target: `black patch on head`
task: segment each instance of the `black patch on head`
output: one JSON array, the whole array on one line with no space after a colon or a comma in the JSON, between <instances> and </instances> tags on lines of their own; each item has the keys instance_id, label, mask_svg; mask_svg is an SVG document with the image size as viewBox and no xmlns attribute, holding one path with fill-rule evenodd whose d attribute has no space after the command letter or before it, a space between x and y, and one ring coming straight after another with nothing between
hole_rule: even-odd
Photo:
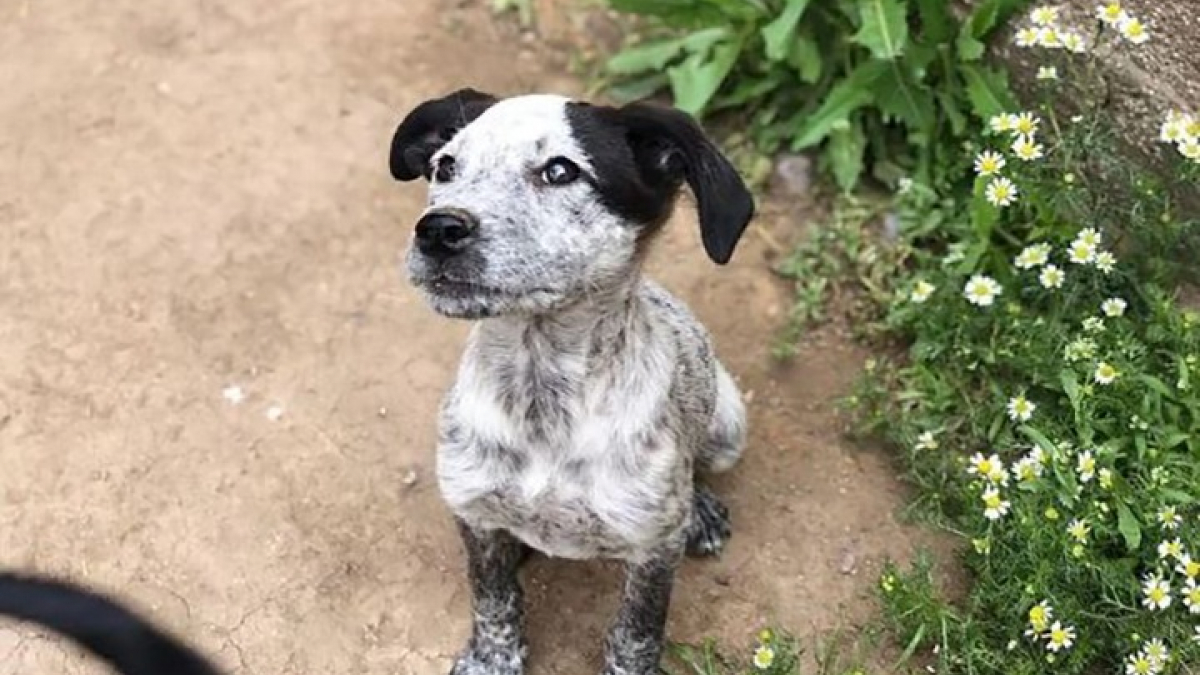
<instances>
[{"instance_id":1,"label":"black patch on head","mask_svg":"<svg viewBox=\"0 0 1200 675\"><path fill-rule=\"evenodd\" d=\"M425 101L410 112L398 126L392 140L389 163L392 176L398 181L410 181L422 176L428 179L431 172L430 161L432 156L468 124L479 116L497 100L494 96L468 88L459 90L444 97Z\"/></svg>"},{"instance_id":2,"label":"black patch on head","mask_svg":"<svg viewBox=\"0 0 1200 675\"><path fill-rule=\"evenodd\" d=\"M644 104L633 104L617 108L574 102L567 104L566 114L574 136L590 159L595 173L594 182L603 204L617 215L653 230L661 225L669 215L679 189L685 181L696 198L703 244L710 258L719 264L727 263L755 210L753 198L736 170L692 118L679 110Z\"/></svg>"}]
</instances>

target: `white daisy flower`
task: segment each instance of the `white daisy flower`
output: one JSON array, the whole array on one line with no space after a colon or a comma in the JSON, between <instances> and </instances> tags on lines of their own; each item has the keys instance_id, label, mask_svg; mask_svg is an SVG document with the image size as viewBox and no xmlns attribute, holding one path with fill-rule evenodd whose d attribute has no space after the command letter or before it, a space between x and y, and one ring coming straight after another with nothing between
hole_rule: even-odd
<instances>
[{"instance_id":1,"label":"white daisy flower","mask_svg":"<svg viewBox=\"0 0 1200 675\"><path fill-rule=\"evenodd\" d=\"M1127 657L1125 669L1126 675L1158 675L1159 670L1156 664L1146 655L1144 651L1140 651L1135 654L1132 654Z\"/></svg>"},{"instance_id":2,"label":"white daisy flower","mask_svg":"<svg viewBox=\"0 0 1200 675\"><path fill-rule=\"evenodd\" d=\"M910 298L912 302L920 304L926 302L937 288L935 286L925 281L921 280L916 283L911 291Z\"/></svg>"},{"instance_id":3,"label":"white daisy flower","mask_svg":"<svg viewBox=\"0 0 1200 675\"><path fill-rule=\"evenodd\" d=\"M1017 186L1010 179L1000 176L992 179L985 189L985 196L989 203L997 207L1005 207L1010 205L1015 202L1018 194Z\"/></svg>"},{"instance_id":4,"label":"white daisy flower","mask_svg":"<svg viewBox=\"0 0 1200 675\"><path fill-rule=\"evenodd\" d=\"M1065 273L1055 265L1049 264L1042 269L1039 275L1039 282L1044 288L1051 289L1056 289L1061 287L1065 280Z\"/></svg>"},{"instance_id":5,"label":"white daisy flower","mask_svg":"<svg viewBox=\"0 0 1200 675\"><path fill-rule=\"evenodd\" d=\"M1196 580L1188 577L1185 581L1182 593L1182 601L1188 609L1190 614L1200 614L1200 586L1198 586Z\"/></svg>"},{"instance_id":6,"label":"white daisy flower","mask_svg":"<svg viewBox=\"0 0 1200 675\"><path fill-rule=\"evenodd\" d=\"M1060 10L1056 7L1046 6L1041 6L1032 10L1030 14L1030 19L1032 23L1038 26L1052 26L1056 25L1059 19Z\"/></svg>"},{"instance_id":7,"label":"white daisy flower","mask_svg":"<svg viewBox=\"0 0 1200 675\"><path fill-rule=\"evenodd\" d=\"M1086 264L1091 262L1095 259L1096 253L1095 247L1085 242L1077 240L1071 244L1068 250L1068 259L1075 264Z\"/></svg>"},{"instance_id":8,"label":"white daisy flower","mask_svg":"<svg viewBox=\"0 0 1200 675\"><path fill-rule=\"evenodd\" d=\"M767 670L772 666L775 660L775 652L770 646L762 645L756 649L753 657L753 661L756 668L760 670Z\"/></svg>"},{"instance_id":9,"label":"white daisy flower","mask_svg":"<svg viewBox=\"0 0 1200 675\"><path fill-rule=\"evenodd\" d=\"M1140 20L1127 14L1118 24L1118 29L1125 39L1134 44L1143 44L1149 40L1150 36L1144 23Z\"/></svg>"},{"instance_id":10,"label":"white daisy flower","mask_svg":"<svg viewBox=\"0 0 1200 675\"><path fill-rule=\"evenodd\" d=\"M1102 303L1101 308L1104 314L1109 317L1119 317L1123 315L1127 307L1126 301L1120 298L1113 297L1106 300Z\"/></svg>"},{"instance_id":11,"label":"white daisy flower","mask_svg":"<svg viewBox=\"0 0 1200 675\"><path fill-rule=\"evenodd\" d=\"M1034 141L1031 136L1020 136L1014 142L1012 146L1013 153L1020 159L1024 161L1033 161L1044 157L1044 149L1042 145Z\"/></svg>"},{"instance_id":12,"label":"white daisy flower","mask_svg":"<svg viewBox=\"0 0 1200 675\"><path fill-rule=\"evenodd\" d=\"M998 489L993 486L986 489L982 495L982 499L985 505L984 517L990 520L998 520L1006 515L1009 511L1011 507L1011 503L1003 499Z\"/></svg>"},{"instance_id":13,"label":"white daisy flower","mask_svg":"<svg viewBox=\"0 0 1200 675\"><path fill-rule=\"evenodd\" d=\"M1147 658L1153 663L1157 664L1160 669L1167 664L1170 658L1170 651L1159 637L1146 642L1142 648Z\"/></svg>"},{"instance_id":14,"label":"white daisy flower","mask_svg":"<svg viewBox=\"0 0 1200 675\"><path fill-rule=\"evenodd\" d=\"M1081 482L1086 483L1090 482L1095 477L1096 467L1096 461L1092 451L1086 451L1081 453L1077 458L1077 471Z\"/></svg>"},{"instance_id":15,"label":"white daisy flower","mask_svg":"<svg viewBox=\"0 0 1200 675\"><path fill-rule=\"evenodd\" d=\"M1026 27L1017 31L1014 38L1014 43L1017 47L1024 48L1029 48L1038 44L1040 36L1039 30L1035 27Z\"/></svg>"},{"instance_id":16,"label":"white daisy flower","mask_svg":"<svg viewBox=\"0 0 1200 675\"><path fill-rule=\"evenodd\" d=\"M1080 544L1086 544L1091 528L1085 519L1073 519L1067 528L1068 534Z\"/></svg>"},{"instance_id":17,"label":"white daisy flower","mask_svg":"<svg viewBox=\"0 0 1200 675\"><path fill-rule=\"evenodd\" d=\"M1172 600L1171 591L1169 583L1157 574L1148 574L1143 583L1143 593L1144 597L1142 603L1148 610L1166 610L1171 604Z\"/></svg>"},{"instance_id":18,"label":"white daisy flower","mask_svg":"<svg viewBox=\"0 0 1200 675\"><path fill-rule=\"evenodd\" d=\"M1062 650L1071 648L1076 637L1076 632L1074 627L1068 625L1064 625L1057 621L1051 627L1046 636L1047 643L1046 647L1049 651L1057 653Z\"/></svg>"},{"instance_id":19,"label":"white daisy flower","mask_svg":"<svg viewBox=\"0 0 1200 675\"><path fill-rule=\"evenodd\" d=\"M1196 579L1200 578L1200 560L1193 560L1190 554L1185 553L1180 559L1178 564L1175 569L1180 574L1189 579Z\"/></svg>"},{"instance_id":20,"label":"white daisy flower","mask_svg":"<svg viewBox=\"0 0 1200 675\"><path fill-rule=\"evenodd\" d=\"M1072 32L1064 32L1061 36L1063 47L1070 52L1078 54L1087 52L1087 48L1085 40L1080 34Z\"/></svg>"},{"instance_id":21,"label":"white daisy flower","mask_svg":"<svg viewBox=\"0 0 1200 675\"><path fill-rule=\"evenodd\" d=\"M1116 261L1115 257L1111 252L1105 251L1095 251L1093 262L1097 269L1105 274L1109 274L1115 269Z\"/></svg>"},{"instance_id":22,"label":"white daisy flower","mask_svg":"<svg viewBox=\"0 0 1200 675\"><path fill-rule=\"evenodd\" d=\"M1014 421L1018 421L1022 422L1030 420L1037 407L1034 403L1030 401L1023 395L1010 398L1007 405L1008 416Z\"/></svg>"},{"instance_id":23,"label":"white daisy flower","mask_svg":"<svg viewBox=\"0 0 1200 675\"><path fill-rule=\"evenodd\" d=\"M1005 166L1006 163L1004 158L1001 154L991 150L985 150L977 156L974 163L974 167L977 174L983 176L990 176L998 174Z\"/></svg>"},{"instance_id":24,"label":"white daisy flower","mask_svg":"<svg viewBox=\"0 0 1200 675\"><path fill-rule=\"evenodd\" d=\"M982 477L995 484L1008 484L1008 473L998 455L994 454L986 457L981 453L976 453L971 458L967 473Z\"/></svg>"},{"instance_id":25,"label":"white daisy flower","mask_svg":"<svg viewBox=\"0 0 1200 675\"><path fill-rule=\"evenodd\" d=\"M1163 560L1172 559L1181 560L1185 554L1184 548L1181 539L1176 538L1173 540L1165 540L1160 543L1157 548L1159 558Z\"/></svg>"},{"instance_id":26,"label":"white daisy flower","mask_svg":"<svg viewBox=\"0 0 1200 675\"><path fill-rule=\"evenodd\" d=\"M981 307L987 307L992 305L996 297L1003 292L1002 286L992 278L985 275L974 275L968 281L964 288L964 295L971 303Z\"/></svg>"},{"instance_id":27,"label":"white daisy flower","mask_svg":"<svg viewBox=\"0 0 1200 675\"><path fill-rule=\"evenodd\" d=\"M1044 243L1038 243L1025 247L1014 260L1014 265L1021 269L1028 269L1046 264L1048 262L1051 249L1051 245Z\"/></svg>"},{"instance_id":28,"label":"white daisy flower","mask_svg":"<svg viewBox=\"0 0 1200 675\"><path fill-rule=\"evenodd\" d=\"M1108 25L1115 26L1120 20L1124 14L1120 2L1113 1L1101 6L1097 7L1096 15L1099 20Z\"/></svg>"},{"instance_id":29,"label":"white daisy flower","mask_svg":"<svg viewBox=\"0 0 1200 675\"><path fill-rule=\"evenodd\" d=\"M1112 366L1105 362L1100 362L1097 366L1094 375L1094 379L1096 383L1104 385L1112 384L1119 376L1119 372Z\"/></svg>"},{"instance_id":30,"label":"white daisy flower","mask_svg":"<svg viewBox=\"0 0 1200 675\"><path fill-rule=\"evenodd\" d=\"M926 431L919 434L915 447L919 450L934 450L938 448L939 444L932 431Z\"/></svg>"},{"instance_id":31,"label":"white daisy flower","mask_svg":"<svg viewBox=\"0 0 1200 675\"><path fill-rule=\"evenodd\" d=\"M1040 120L1036 115L1031 112L1023 112L1016 115L1012 121L1011 130L1015 135L1026 136L1032 138L1036 133L1040 124Z\"/></svg>"}]
</instances>

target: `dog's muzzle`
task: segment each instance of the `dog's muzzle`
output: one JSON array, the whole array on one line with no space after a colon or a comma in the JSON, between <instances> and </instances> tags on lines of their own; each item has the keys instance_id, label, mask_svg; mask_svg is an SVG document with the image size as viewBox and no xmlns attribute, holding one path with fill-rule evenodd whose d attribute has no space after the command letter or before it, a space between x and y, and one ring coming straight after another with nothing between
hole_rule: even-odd
<instances>
[{"instance_id":1,"label":"dog's muzzle","mask_svg":"<svg viewBox=\"0 0 1200 675\"><path fill-rule=\"evenodd\" d=\"M415 244L421 254L436 261L443 261L458 255L469 247L474 240L479 224L477 219L469 213L457 210L437 210L425 214L418 222L415 229Z\"/></svg>"}]
</instances>

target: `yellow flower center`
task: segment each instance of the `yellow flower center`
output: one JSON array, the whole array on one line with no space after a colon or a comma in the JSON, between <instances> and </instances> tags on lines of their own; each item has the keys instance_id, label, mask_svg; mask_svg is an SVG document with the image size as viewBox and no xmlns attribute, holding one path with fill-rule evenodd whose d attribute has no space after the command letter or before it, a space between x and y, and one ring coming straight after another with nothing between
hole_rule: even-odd
<instances>
[{"instance_id":1,"label":"yellow flower center","mask_svg":"<svg viewBox=\"0 0 1200 675\"><path fill-rule=\"evenodd\" d=\"M1165 598L1166 594L1161 587L1156 586L1156 587L1152 589L1148 595L1149 598L1153 603L1158 604Z\"/></svg>"},{"instance_id":2,"label":"yellow flower center","mask_svg":"<svg viewBox=\"0 0 1200 675\"><path fill-rule=\"evenodd\" d=\"M997 494L989 494L984 497L985 505L990 509L995 509L1000 507L1002 502L1001 497Z\"/></svg>"},{"instance_id":3,"label":"yellow flower center","mask_svg":"<svg viewBox=\"0 0 1200 675\"><path fill-rule=\"evenodd\" d=\"M1184 571L1185 575L1190 578L1196 578L1200 573L1200 561L1189 561L1185 566Z\"/></svg>"}]
</instances>

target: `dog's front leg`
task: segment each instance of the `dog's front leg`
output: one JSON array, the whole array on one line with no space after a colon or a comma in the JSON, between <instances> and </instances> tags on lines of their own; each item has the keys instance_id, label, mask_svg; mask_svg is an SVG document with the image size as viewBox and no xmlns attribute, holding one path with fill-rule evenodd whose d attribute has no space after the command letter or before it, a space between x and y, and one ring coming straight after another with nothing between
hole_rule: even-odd
<instances>
[{"instance_id":1,"label":"dog's front leg","mask_svg":"<svg viewBox=\"0 0 1200 675\"><path fill-rule=\"evenodd\" d=\"M507 532L475 530L460 521L458 525L468 557L468 574L472 592L473 622L470 641L451 671L451 675L523 675L526 651L523 621L523 591L518 578L518 571L527 551L524 545Z\"/></svg>"},{"instance_id":2,"label":"dog's front leg","mask_svg":"<svg viewBox=\"0 0 1200 675\"><path fill-rule=\"evenodd\" d=\"M622 602L616 620L609 633L607 642L604 675L657 675L664 644L665 631L674 577L683 554L683 542L679 541L663 547L643 559L628 563Z\"/></svg>"}]
</instances>

